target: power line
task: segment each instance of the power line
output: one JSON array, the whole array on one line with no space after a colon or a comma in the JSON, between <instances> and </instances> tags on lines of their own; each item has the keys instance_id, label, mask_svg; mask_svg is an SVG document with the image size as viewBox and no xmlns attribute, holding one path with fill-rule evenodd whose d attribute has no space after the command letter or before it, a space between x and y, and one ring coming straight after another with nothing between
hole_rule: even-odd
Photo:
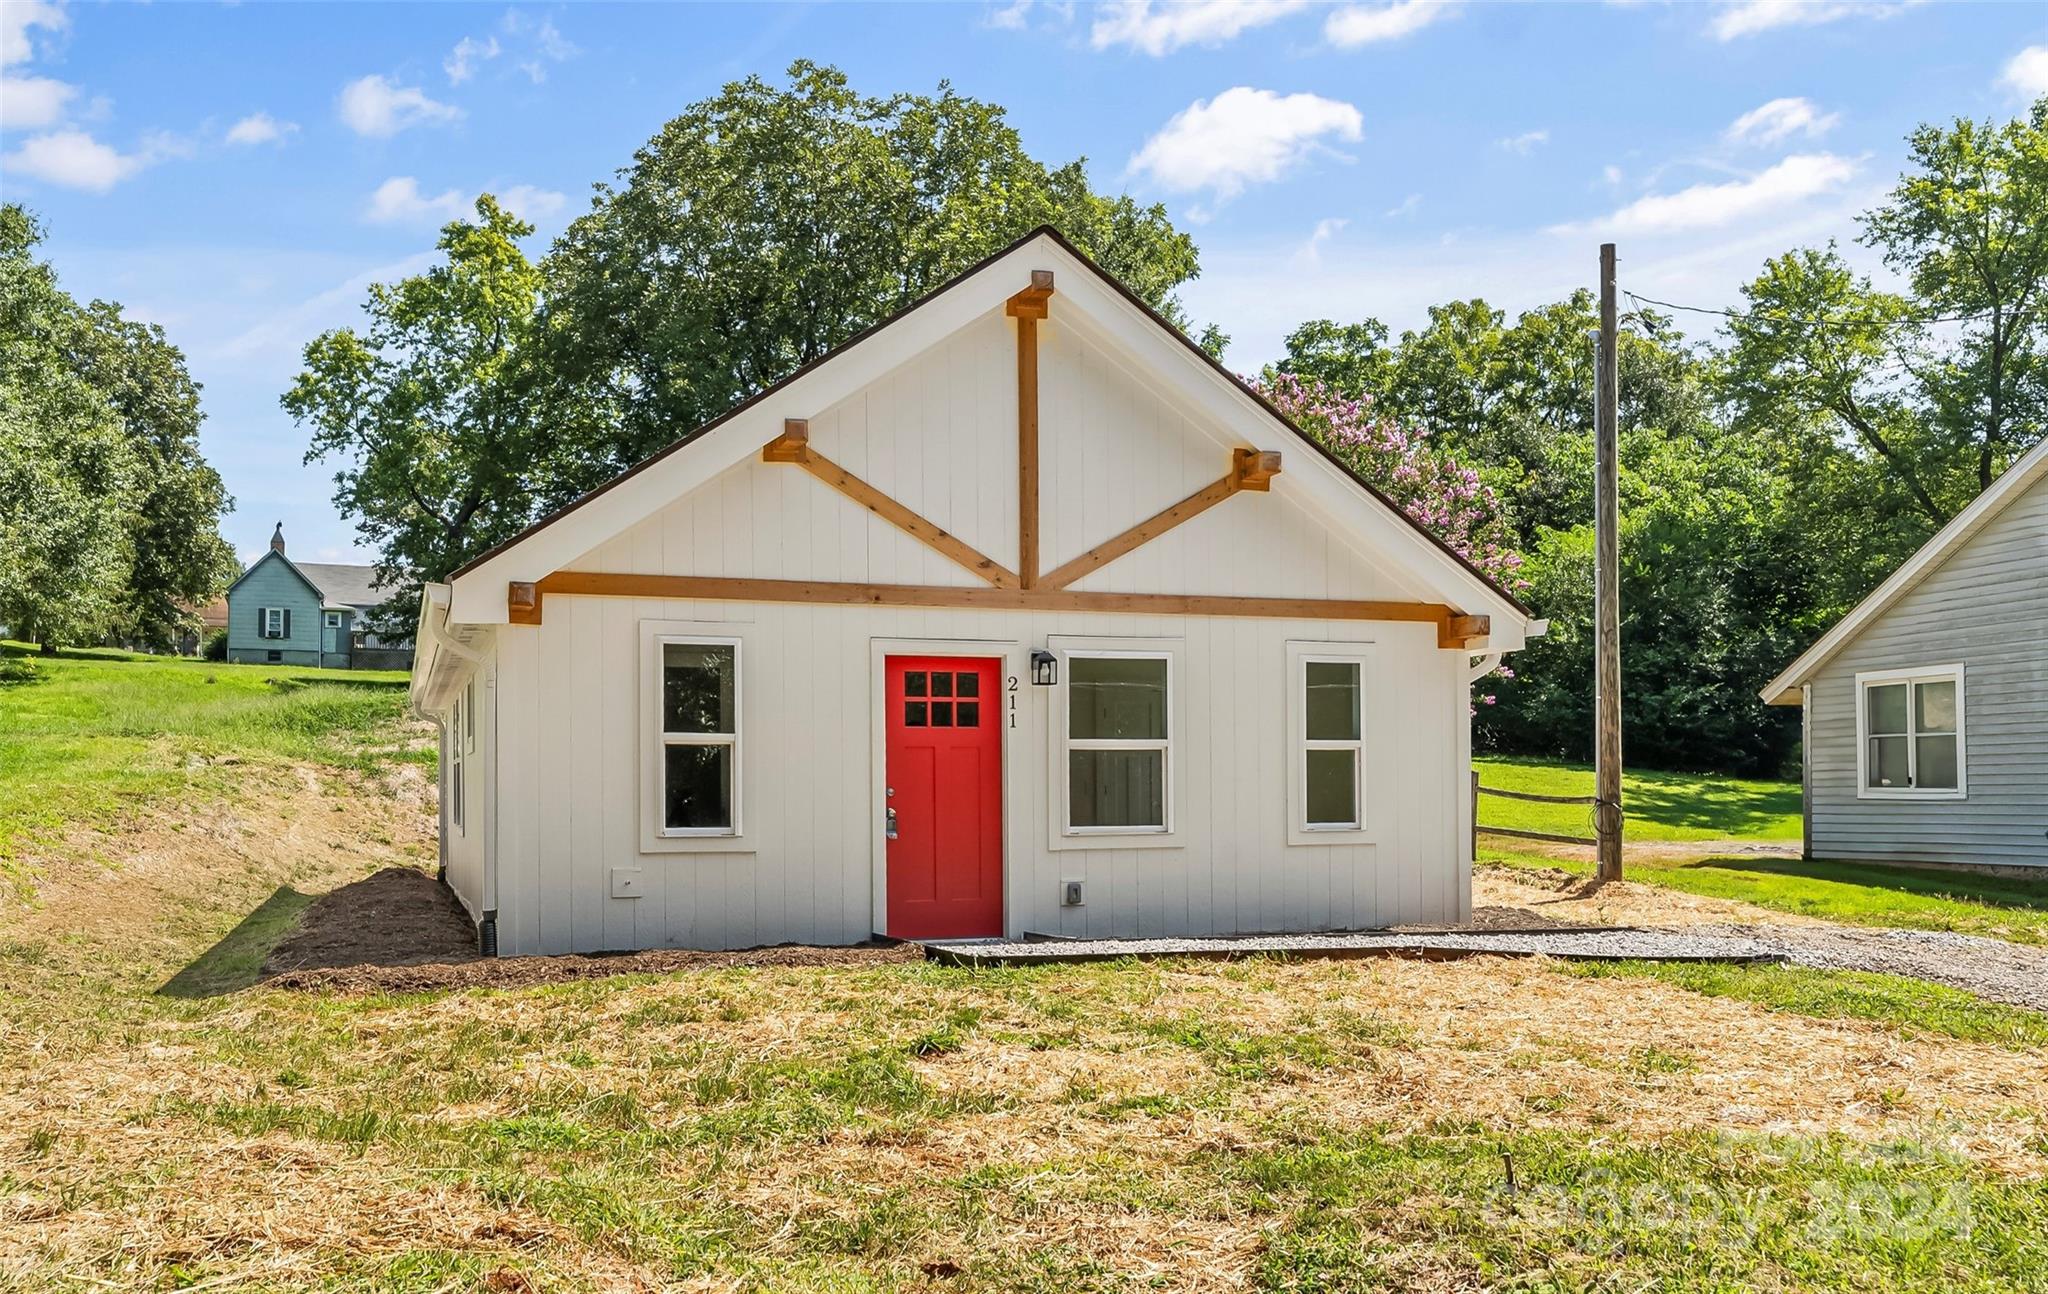
<instances>
[{"instance_id":1,"label":"power line","mask_svg":"<svg viewBox=\"0 0 2048 1294\"><path fill-rule=\"evenodd\" d=\"M1850 325L1869 325L1883 321L1866 318L1823 318L1801 317L1788 314L1760 314L1756 312L1688 305L1659 300L1624 290L1624 294L1634 303L1672 310L1725 317L1732 320L1791 323L1817 327L1834 327ZM1922 316L1902 315L1892 322L1930 324L1970 322L1992 318L1990 311L1968 314Z\"/></svg>"}]
</instances>

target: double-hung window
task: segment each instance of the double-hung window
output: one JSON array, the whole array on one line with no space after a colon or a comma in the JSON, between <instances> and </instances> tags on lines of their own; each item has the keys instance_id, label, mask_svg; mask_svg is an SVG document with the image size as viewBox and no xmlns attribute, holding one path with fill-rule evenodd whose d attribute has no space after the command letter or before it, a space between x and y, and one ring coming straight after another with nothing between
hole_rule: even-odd
<instances>
[{"instance_id":1,"label":"double-hung window","mask_svg":"<svg viewBox=\"0 0 2048 1294\"><path fill-rule=\"evenodd\" d=\"M657 735L659 766L658 835L669 837L738 835L739 828L740 641L733 639L662 638L658 642L660 669Z\"/></svg>"},{"instance_id":2,"label":"double-hung window","mask_svg":"<svg viewBox=\"0 0 2048 1294\"><path fill-rule=\"evenodd\" d=\"M462 695L457 699L450 726L449 791L450 824L459 832L466 833L466 814L465 810L466 784L465 772L468 752L465 746L464 734L468 724L471 710L471 689L466 686Z\"/></svg>"},{"instance_id":3,"label":"double-hung window","mask_svg":"<svg viewBox=\"0 0 2048 1294\"><path fill-rule=\"evenodd\" d=\"M1289 813L1288 836L1291 844L1326 844L1363 839L1366 823L1365 689L1371 644L1292 642L1288 644Z\"/></svg>"},{"instance_id":4,"label":"double-hung window","mask_svg":"<svg viewBox=\"0 0 2048 1294\"><path fill-rule=\"evenodd\" d=\"M267 607L262 609L261 637L275 639L289 638L289 608Z\"/></svg>"},{"instance_id":5,"label":"double-hung window","mask_svg":"<svg viewBox=\"0 0 2048 1294\"><path fill-rule=\"evenodd\" d=\"M1859 749L1859 796L1866 798L1963 798L1966 789L1963 723L1963 667L1957 665L1857 674Z\"/></svg>"},{"instance_id":6,"label":"double-hung window","mask_svg":"<svg viewBox=\"0 0 2048 1294\"><path fill-rule=\"evenodd\" d=\"M1067 834L1164 833L1170 830L1170 794L1172 657L1164 652L1072 651L1067 655L1066 770Z\"/></svg>"}]
</instances>

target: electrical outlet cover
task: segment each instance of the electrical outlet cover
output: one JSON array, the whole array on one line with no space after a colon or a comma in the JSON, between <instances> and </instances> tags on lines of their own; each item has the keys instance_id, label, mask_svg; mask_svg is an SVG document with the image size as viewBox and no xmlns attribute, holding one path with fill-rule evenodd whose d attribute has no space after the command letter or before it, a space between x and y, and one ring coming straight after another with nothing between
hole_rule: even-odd
<instances>
[{"instance_id":1,"label":"electrical outlet cover","mask_svg":"<svg viewBox=\"0 0 2048 1294\"><path fill-rule=\"evenodd\" d=\"M644 890L642 868L611 868L611 898L637 898L643 896Z\"/></svg>"}]
</instances>

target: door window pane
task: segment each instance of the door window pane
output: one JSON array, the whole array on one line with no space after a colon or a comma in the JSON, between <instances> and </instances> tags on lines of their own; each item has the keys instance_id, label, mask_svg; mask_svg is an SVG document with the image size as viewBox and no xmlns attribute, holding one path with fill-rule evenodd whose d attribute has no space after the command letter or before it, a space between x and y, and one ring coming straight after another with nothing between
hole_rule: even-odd
<instances>
[{"instance_id":1,"label":"door window pane","mask_svg":"<svg viewBox=\"0 0 2048 1294\"><path fill-rule=\"evenodd\" d=\"M933 701L931 705L931 727L951 727L953 723L953 704L949 702Z\"/></svg>"},{"instance_id":2,"label":"door window pane","mask_svg":"<svg viewBox=\"0 0 2048 1294\"><path fill-rule=\"evenodd\" d=\"M978 686L979 680L979 674L971 672L962 672L956 676L956 696L965 698L977 697L979 692Z\"/></svg>"},{"instance_id":3,"label":"door window pane","mask_svg":"<svg viewBox=\"0 0 2048 1294\"><path fill-rule=\"evenodd\" d=\"M1907 730L1907 686L1902 683L1868 687L1866 696L1867 714L1866 726L1868 734L1904 734Z\"/></svg>"},{"instance_id":4,"label":"door window pane","mask_svg":"<svg viewBox=\"0 0 2048 1294\"><path fill-rule=\"evenodd\" d=\"M935 672L930 675L931 695L935 697L952 697L953 675L947 672Z\"/></svg>"},{"instance_id":5,"label":"door window pane","mask_svg":"<svg viewBox=\"0 0 2048 1294\"><path fill-rule=\"evenodd\" d=\"M1312 662L1306 662L1306 737L1313 741L1350 741L1360 739L1359 664L1355 662Z\"/></svg>"},{"instance_id":6,"label":"door window pane","mask_svg":"<svg viewBox=\"0 0 2048 1294\"><path fill-rule=\"evenodd\" d=\"M731 799L731 747L723 745L670 745L665 747L664 798L665 827L676 829L728 830L732 829Z\"/></svg>"},{"instance_id":7,"label":"door window pane","mask_svg":"<svg viewBox=\"0 0 2048 1294\"><path fill-rule=\"evenodd\" d=\"M1308 824L1318 826L1356 826L1358 822L1356 762L1359 752L1350 750L1307 750L1306 808Z\"/></svg>"},{"instance_id":8,"label":"door window pane","mask_svg":"<svg viewBox=\"0 0 2048 1294\"><path fill-rule=\"evenodd\" d=\"M978 727L979 703L974 701L963 701L956 704L956 710L957 726L965 728Z\"/></svg>"},{"instance_id":9,"label":"door window pane","mask_svg":"<svg viewBox=\"0 0 2048 1294\"><path fill-rule=\"evenodd\" d=\"M1908 737L1901 736L1871 737L1867 765L1868 785L1874 788L1889 787L1906 788L1909 784L1908 761Z\"/></svg>"},{"instance_id":10,"label":"door window pane","mask_svg":"<svg viewBox=\"0 0 2048 1294\"><path fill-rule=\"evenodd\" d=\"M1070 659L1069 712L1069 737L1075 740L1164 740L1167 735L1167 661L1162 658L1113 658L1076 656Z\"/></svg>"},{"instance_id":11,"label":"door window pane","mask_svg":"<svg viewBox=\"0 0 2048 1294\"><path fill-rule=\"evenodd\" d=\"M663 727L666 732L734 734L734 706L735 648L729 644L698 644L664 643L663 672Z\"/></svg>"},{"instance_id":12,"label":"door window pane","mask_svg":"<svg viewBox=\"0 0 2048 1294\"><path fill-rule=\"evenodd\" d=\"M1917 767L1914 785L1920 788L1954 790L1958 784L1957 738L1954 734L1920 736L1917 741Z\"/></svg>"},{"instance_id":13,"label":"door window pane","mask_svg":"<svg viewBox=\"0 0 2048 1294\"><path fill-rule=\"evenodd\" d=\"M922 671L907 671L904 677L904 695L910 697L922 697L927 695L927 674Z\"/></svg>"},{"instance_id":14,"label":"door window pane","mask_svg":"<svg viewBox=\"0 0 2048 1294\"><path fill-rule=\"evenodd\" d=\"M906 727L928 727L927 718L928 703L923 701L905 702L905 717L904 722Z\"/></svg>"},{"instance_id":15,"label":"door window pane","mask_svg":"<svg viewBox=\"0 0 2048 1294\"><path fill-rule=\"evenodd\" d=\"M1077 828L1098 827L1164 827L1164 752L1159 750L1090 750L1069 751L1070 777L1069 800L1072 825Z\"/></svg>"},{"instance_id":16,"label":"door window pane","mask_svg":"<svg viewBox=\"0 0 2048 1294\"><path fill-rule=\"evenodd\" d=\"M1920 732L1945 732L1952 733L1956 731L1956 687L1953 681L1922 682L1915 685L1916 715L1915 731Z\"/></svg>"}]
</instances>

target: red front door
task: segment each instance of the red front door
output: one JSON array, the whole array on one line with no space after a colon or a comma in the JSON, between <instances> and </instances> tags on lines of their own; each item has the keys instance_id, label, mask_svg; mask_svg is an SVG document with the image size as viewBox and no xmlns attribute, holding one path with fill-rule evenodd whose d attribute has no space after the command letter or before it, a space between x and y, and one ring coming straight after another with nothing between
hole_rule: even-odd
<instances>
[{"instance_id":1,"label":"red front door","mask_svg":"<svg viewBox=\"0 0 2048 1294\"><path fill-rule=\"evenodd\" d=\"M912 939L1002 935L1001 709L1000 660L947 657L888 657L886 667L886 692L887 934Z\"/></svg>"}]
</instances>

